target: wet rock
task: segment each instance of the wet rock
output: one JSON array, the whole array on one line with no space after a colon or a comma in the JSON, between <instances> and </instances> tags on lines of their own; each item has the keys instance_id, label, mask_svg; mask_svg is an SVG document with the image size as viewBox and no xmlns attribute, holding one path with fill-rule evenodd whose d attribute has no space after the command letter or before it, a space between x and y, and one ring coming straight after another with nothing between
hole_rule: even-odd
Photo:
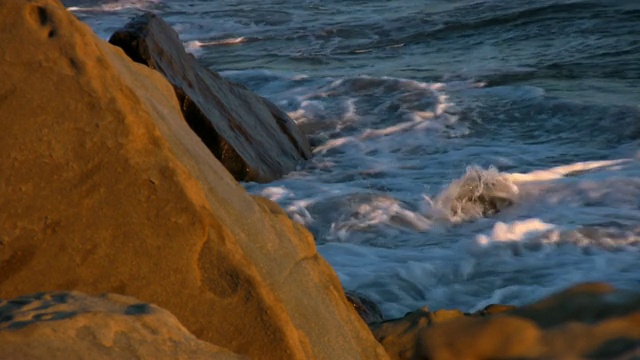
<instances>
[{"instance_id":1,"label":"wet rock","mask_svg":"<svg viewBox=\"0 0 640 360\"><path fill-rule=\"evenodd\" d=\"M439 318L424 308L408 314L403 318L385 322L372 328L374 334L384 346L392 359L554 359L607 358L630 359L637 355L640 348L640 293L617 291L606 284L595 283L578 285L533 304L519 308L494 305L480 312L466 316L448 311Z\"/></svg>"},{"instance_id":2,"label":"wet rock","mask_svg":"<svg viewBox=\"0 0 640 360\"><path fill-rule=\"evenodd\" d=\"M318 254L312 237L304 227L291 221L278 205L266 199L248 195L185 123L173 87L160 73L130 60L120 49L104 42L55 0L0 0L0 162L0 238L0 297L4 299L39 292L74 290L92 294L118 292L167 309L196 337L255 359L333 359L348 358L383 359L387 356L347 300L336 274Z\"/></svg>"},{"instance_id":3,"label":"wet rock","mask_svg":"<svg viewBox=\"0 0 640 360\"><path fill-rule=\"evenodd\" d=\"M61 360L89 359L98 360L106 359L175 360L179 359L190 360L206 359L235 360L248 359L247 357L235 354L225 349L198 339L186 330L171 313L154 305L141 302L134 298L113 294L91 296L78 292L51 292L23 296L9 300L0 300L0 359Z\"/></svg>"},{"instance_id":4,"label":"wet rock","mask_svg":"<svg viewBox=\"0 0 640 360\"><path fill-rule=\"evenodd\" d=\"M379 307L375 302L364 295L353 291L346 291L345 293L346 297L349 302L355 309L363 320L368 324L379 322L383 321L383 316L381 311Z\"/></svg>"},{"instance_id":5,"label":"wet rock","mask_svg":"<svg viewBox=\"0 0 640 360\"><path fill-rule=\"evenodd\" d=\"M242 86L225 80L216 73L200 65L192 55L186 53L176 32L160 18L151 13L145 13L135 18L123 28L112 34L109 42L122 48L134 61L147 65L163 74L173 85L186 120L211 151L237 180L265 182L277 179L296 168L297 164L311 157L311 151L306 138L289 116L267 100L258 96Z\"/></svg>"}]
</instances>

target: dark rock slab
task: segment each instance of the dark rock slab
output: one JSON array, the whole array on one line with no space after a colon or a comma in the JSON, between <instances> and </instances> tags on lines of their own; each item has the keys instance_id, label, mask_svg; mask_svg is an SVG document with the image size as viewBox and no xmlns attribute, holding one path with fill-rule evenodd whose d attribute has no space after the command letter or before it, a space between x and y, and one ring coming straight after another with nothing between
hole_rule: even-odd
<instances>
[{"instance_id":1,"label":"dark rock slab","mask_svg":"<svg viewBox=\"0 0 640 360\"><path fill-rule=\"evenodd\" d=\"M186 52L176 32L159 17L151 13L146 13L136 17L123 28L115 32L108 41L112 44L121 47L131 59L155 69L164 75L174 87L184 115L189 124L211 151L237 180L264 182L274 180L295 169L296 165L312 156L307 140L290 117L270 102L238 84L223 79L219 74L204 67L191 55Z\"/></svg>"},{"instance_id":2,"label":"dark rock slab","mask_svg":"<svg viewBox=\"0 0 640 360\"><path fill-rule=\"evenodd\" d=\"M358 313L363 320L368 324L376 323L383 321L383 316L380 308L375 302L364 295L354 291L350 291L346 290L345 294L348 301L354 308Z\"/></svg>"}]
</instances>

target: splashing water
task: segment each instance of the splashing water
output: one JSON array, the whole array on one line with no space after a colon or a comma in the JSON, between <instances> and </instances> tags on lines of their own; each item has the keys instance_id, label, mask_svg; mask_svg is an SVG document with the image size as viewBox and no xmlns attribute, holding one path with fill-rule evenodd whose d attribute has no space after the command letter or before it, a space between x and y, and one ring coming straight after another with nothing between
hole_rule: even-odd
<instances>
[{"instance_id":1,"label":"splashing water","mask_svg":"<svg viewBox=\"0 0 640 360\"><path fill-rule=\"evenodd\" d=\"M518 194L518 188L510 179L509 174L502 174L494 167L484 170L477 166L470 166L462 178L454 181L447 189L436 197L427 213L435 218L446 219L454 223L476 219L493 215L514 203Z\"/></svg>"}]
</instances>

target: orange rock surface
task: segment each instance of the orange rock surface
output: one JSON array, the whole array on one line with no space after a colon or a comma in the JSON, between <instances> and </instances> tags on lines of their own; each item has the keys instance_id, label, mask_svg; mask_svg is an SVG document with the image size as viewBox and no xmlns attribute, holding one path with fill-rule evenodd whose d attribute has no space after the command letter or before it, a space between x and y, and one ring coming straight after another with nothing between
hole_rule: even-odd
<instances>
[{"instance_id":1,"label":"orange rock surface","mask_svg":"<svg viewBox=\"0 0 640 360\"><path fill-rule=\"evenodd\" d=\"M137 359L170 360L247 360L249 359L198 339L187 331L171 313L154 305L140 302L137 299L115 294L105 294L98 296L90 296L77 292L56 292L52 293L39 293L0 302L0 316L4 319L0 324L0 359L9 360L41 359L54 360L80 360L84 359L99 360L116 359L120 360Z\"/></svg>"},{"instance_id":2,"label":"orange rock surface","mask_svg":"<svg viewBox=\"0 0 640 360\"><path fill-rule=\"evenodd\" d=\"M201 339L257 359L379 359L387 356L353 308L348 305L339 282L331 267L317 254L313 238L305 228L290 221L279 207L268 200L250 197L216 160L183 120L172 86L157 72L129 60L122 51L102 41L55 0L4 0L0 2L0 202L0 293L1 299L42 291L78 290L91 294L110 292L133 296L145 302L155 303L173 313L188 330Z\"/></svg>"},{"instance_id":3,"label":"orange rock surface","mask_svg":"<svg viewBox=\"0 0 640 360\"><path fill-rule=\"evenodd\" d=\"M585 358L608 359L633 359L640 356L640 293L617 291L605 284L595 283L578 285L530 305L519 308L500 306L467 316L458 311L442 310L430 312L426 309L413 312L400 319L385 322L375 326L373 332L385 347L392 359L470 360L481 359L581 359Z\"/></svg>"}]
</instances>

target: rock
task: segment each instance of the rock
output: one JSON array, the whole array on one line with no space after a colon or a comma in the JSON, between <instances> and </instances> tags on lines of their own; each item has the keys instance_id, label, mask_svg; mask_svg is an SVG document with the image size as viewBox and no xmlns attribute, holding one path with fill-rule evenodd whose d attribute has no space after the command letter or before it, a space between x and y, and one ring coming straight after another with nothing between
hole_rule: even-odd
<instances>
[{"instance_id":1,"label":"rock","mask_svg":"<svg viewBox=\"0 0 640 360\"><path fill-rule=\"evenodd\" d=\"M147 65L163 74L175 88L185 119L211 151L238 181L250 181L267 182L278 178L295 169L298 162L311 158L311 152L307 140L290 117L267 100L256 95L242 86L225 80L218 74L200 65L192 55L186 53L176 32L159 17L149 12L138 16L111 36L109 42L122 48L135 61Z\"/></svg>"},{"instance_id":2,"label":"rock","mask_svg":"<svg viewBox=\"0 0 640 360\"><path fill-rule=\"evenodd\" d=\"M448 311L446 317L440 316L440 321L434 321L437 317L425 309L410 313L403 318L385 322L373 328L374 334L384 346L392 359L430 359L434 360L461 359L554 359L607 358L630 359L637 355L640 350L640 294L613 290L609 285L596 283L579 285L530 305L515 309L509 306L493 306L480 312L466 316Z\"/></svg>"},{"instance_id":3,"label":"rock","mask_svg":"<svg viewBox=\"0 0 640 360\"><path fill-rule=\"evenodd\" d=\"M373 333L378 340L385 348L392 359L412 359L414 358L419 335L421 331L435 324L445 322L465 315L457 310L447 310L445 309L432 312L426 306L415 311L407 313L403 318L388 320L381 323L370 324Z\"/></svg>"},{"instance_id":4,"label":"rock","mask_svg":"<svg viewBox=\"0 0 640 360\"><path fill-rule=\"evenodd\" d=\"M130 60L120 49L101 40L56 0L0 0L0 135L0 207L0 298L10 298L25 294L73 289L91 294L120 293L163 307L175 315L189 331L200 339L256 359L383 359L388 357L346 299L338 279L328 264L318 255L312 236L302 225L292 222L277 204L262 198L249 196L186 125L172 87L160 73Z\"/></svg>"},{"instance_id":5,"label":"rock","mask_svg":"<svg viewBox=\"0 0 640 360\"><path fill-rule=\"evenodd\" d=\"M514 315L534 320L541 328L547 328L574 321L582 321L597 322L613 316L620 316L635 311L640 311L640 303L636 301L621 301L617 304L616 297L624 299L624 295L616 295L615 288L608 284L602 283L585 283L577 285L553 295L533 304L519 308L512 312Z\"/></svg>"},{"instance_id":6,"label":"rock","mask_svg":"<svg viewBox=\"0 0 640 360\"><path fill-rule=\"evenodd\" d=\"M113 294L105 294L93 297L79 292L54 292L52 293L39 293L0 302L0 358L5 360L18 359L66 360L81 359L104 360L108 359L173 360L179 359L190 360L204 359L239 360L249 358L234 354L222 348L198 339L187 331L171 313L154 305L141 302L134 298Z\"/></svg>"},{"instance_id":7,"label":"rock","mask_svg":"<svg viewBox=\"0 0 640 360\"><path fill-rule=\"evenodd\" d=\"M533 322L518 318L498 316L494 317L476 318L462 317L452 321L441 323L435 326L423 329L417 336L416 351L417 359L451 360L466 359L525 359L540 354L540 332Z\"/></svg>"},{"instance_id":8,"label":"rock","mask_svg":"<svg viewBox=\"0 0 640 360\"><path fill-rule=\"evenodd\" d=\"M381 311L379 307L375 302L364 295L354 291L345 291L346 298L349 302L355 309L363 320L368 324L379 322L383 321L383 316Z\"/></svg>"},{"instance_id":9,"label":"rock","mask_svg":"<svg viewBox=\"0 0 640 360\"><path fill-rule=\"evenodd\" d=\"M517 308L517 307L512 305L496 304L492 304L488 305L483 309L472 314L469 315L474 316L484 316L498 314L508 312L513 310Z\"/></svg>"}]
</instances>

